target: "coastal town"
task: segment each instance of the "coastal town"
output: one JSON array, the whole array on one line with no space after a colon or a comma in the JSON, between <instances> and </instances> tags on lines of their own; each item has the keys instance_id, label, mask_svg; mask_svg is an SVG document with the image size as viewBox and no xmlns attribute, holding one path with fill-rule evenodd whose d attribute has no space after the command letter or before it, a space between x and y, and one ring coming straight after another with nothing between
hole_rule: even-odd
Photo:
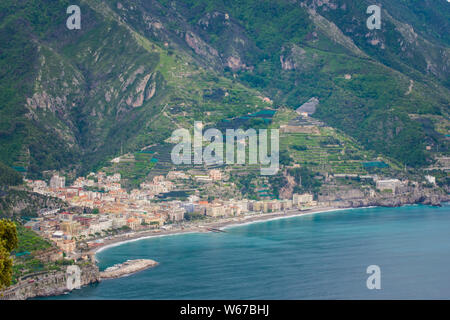
<instances>
[{"instance_id":1,"label":"coastal town","mask_svg":"<svg viewBox=\"0 0 450 320\"><path fill-rule=\"evenodd\" d=\"M280 109L274 120L280 125L281 143L294 145L280 151L280 171L274 176L260 176L260 165L241 164L225 165L215 164L173 165L170 153L173 144L157 144L145 146L139 150L124 152L97 167L86 170L81 177L76 171L58 170L45 171L33 178L24 176L22 185L10 188L12 192L25 192L26 202L33 203L33 211L24 218L20 227L21 237L29 239L23 247L12 254L15 261L14 281L1 299L26 299L30 297L56 295L72 290L71 275L65 268L80 269L79 287L143 270L159 265L155 260L132 260L112 266L109 270L100 271L95 256L99 251L128 241L172 234L212 232L225 235L229 226L344 209L376 206L396 207L415 203L437 205L448 200L445 178L439 171L448 168L448 158L442 157L431 167L421 172L412 171L393 160L362 149L352 140L309 115L310 110L302 107L295 111ZM274 117L273 111L267 110L254 116L267 116ZM23 213L25 208L21 202L14 210Z\"/></svg>"},{"instance_id":2,"label":"coastal town","mask_svg":"<svg viewBox=\"0 0 450 320\"><path fill-rule=\"evenodd\" d=\"M174 190L178 180L196 179L205 183L223 180L222 170L214 169L208 171L208 175L192 177L181 171L171 171L165 176L155 176L151 181L141 183L140 188L128 192L121 187L121 174L107 176L104 172L90 173L87 178L81 177L76 179L72 185L66 186L65 177L56 175L51 178L49 184L42 180L26 180L27 184L34 192L61 199L73 207L88 208L89 213L77 213L55 209L41 209L37 218L32 219L25 225L44 237L54 242L66 257L70 258L79 257L80 243L87 244L88 248L94 248L102 244L104 238L109 239L115 235L145 231L152 231L156 233L182 227L187 224L186 215L193 215L200 221L208 222L226 218L277 212L284 213L292 209L301 210L317 207L317 201L313 200L313 194L294 194L292 198L280 200L276 199L259 201L243 199L239 200L215 200L210 202L202 199L195 194L188 196L186 200L158 201L154 200L156 196Z\"/></svg>"},{"instance_id":3,"label":"coastal town","mask_svg":"<svg viewBox=\"0 0 450 320\"><path fill-rule=\"evenodd\" d=\"M33 1L2 0L0 22L0 300L145 300L147 312L161 312L168 318L191 316L252 316L281 317L270 301L321 300L450 299L448 268L450 261L450 111L449 52L450 0L357 2L349 0L258 0L236 1L203 0ZM157 301L180 300L170 305ZM291 304L295 315L300 309Z\"/></svg>"},{"instance_id":4,"label":"coastal town","mask_svg":"<svg viewBox=\"0 0 450 320\"><path fill-rule=\"evenodd\" d=\"M225 165L215 164L174 166L170 154L172 144L149 145L138 150L124 152L95 168L91 168L80 177L76 171L58 170L45 171L33 178L23 175L23 184L10 188L21 200L14 209L24 217L19 229L24 245L13 253L15 264L13 283L0 299L26 299L30 297L56 295L72 290L71 275L65 268L81 269L79 287L143 270L159 265L155 260L130 260L102 272L97 265L96 253L111 246L144 238L174 234L211 232L226 233L229 226L344 209L376 206L393 207L418 203L436 205L447 200L444 177L438 172L448 167L448 158L440 157L434 167L419 173L411 171L392 160L365 150L348 138L309 115L307 108L294 111L280 109L275 119L280 125L281 139L295 146L280 151L280 171L274 176L260 176L260 165L241 164ZM253 115L257 117L275 116L272 110ZM32 203L32 211L26 216L24 203Z\"/></svg>"},{"instance_id":5,"label":"coastal town","mask_svg":"<svg viewBox=\"0 0 450 320\"><path fill-rule=\"evenodd\" d=\"M52 242L60 249L59 254L68 259L88 259L93 257L88 255L106 243L133 238L138 236L180 232L191 230L196 231L215 231L214 227L209 229L207 225L225 221L238 223L259 217L299 214L303 212L337 208L327 196L314 197L312 193L293 194L291 199L267 199L259 200L237 199L216 199L209 201L201 198L200 194L194 192L183 200L162 201L158 196L172 192L189 180L195 180L206 184L226 180L226 173L219 169L210 169L203 175L192 176L182 171L170 171L165 175L156 176L150 181L141 182L139 189L134 189L129 192L121 186L121 174L108 175L103 172L91 173L86 177L78 177L70 186L66 186L66 177L53 174L48 184L42 180L25 180L33 192L60 199L69 204L71 208L84 208L84 211L67 211L57 208L40 210L38 217L32 219L24 225ZM411 189L406 183L396 179L380 179L376 177L364 177L368 179L376 179L376 191L394 196L406 193ZM368 191L375 197L375 188ZM336 179L347 178L336 175Z\"/></svg>"}]
</instances>

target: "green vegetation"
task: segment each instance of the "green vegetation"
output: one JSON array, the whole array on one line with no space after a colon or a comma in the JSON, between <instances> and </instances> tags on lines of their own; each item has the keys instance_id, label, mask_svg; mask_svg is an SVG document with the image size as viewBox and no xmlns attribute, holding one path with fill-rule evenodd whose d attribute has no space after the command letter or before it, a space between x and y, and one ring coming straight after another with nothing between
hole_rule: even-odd
<instances>
[{"instance_id":1,"label":"green vegetation","mask_svg":"<svg viewBox=\"0 0 450 320\"><path fill-rule=\"evenodd\" d=\"M329 21L308 15L307 9L289 1L259 1L232 2L220 0L190 0L185 7L180 0L178 10L187 16L192 27L224 55L239 54L240 59L254 68L225 72L249 86L261 90L273 98L276 104L284 104L292 108L296 108L313 96L319 98L320 102L316 115L329 125L339 129L356 139L366 148L391 157L408 166L418 167L426 165L433 155L424 148L426 144L440 144L442 152L448 152L448 143L443 137L435 134L435 124L428 130L408 115L412 113L431 115L447 114L450 98L445 71L448 67L443 56L444 48L440 47L440 41L448 46L448 39L443 28L449 24L444 13L436 9L445 5L432 3L417 6L412 2L382 1L400 20L405 19L421 31L415 47L407 45L408 41L397 20L386 19L383 31L375 34L367 33L365 25L367 4L342 0L342 7L329 9L325 4L316 7L316 11ZM213 12L227 12L234 20L224 23L220 17L210 18ZM343 34L338 34L326 23L334 23L343 30ZM437 68L431 75L427 67L431 58ZM424 17L432 17L433 21L426 27L417 21L423 21ZM420 37L427 37L430 31L435 41L431 44ZM368 35L376 40L379 44L375 45L368 41ZM289 62L289 67L280 64L280 59ZM236 45L237 39L242 40L246 44ZM203 28L195 28L199 23ZM352 40L362 51L353 45ZM351 79L345 78L346 73Z\"/></svg>"},{"instance_id":2,"label":"green vegetation","mask_svg":"<svg viewBox=\"0 0 450 320\"><path fill-rule=\"evenodd\" d=\"M0 162L0 186L16 186L22 184L23 182L22 176L17 172L13 169L7 166Z\"/></svg>"},{"instance_id":3,"label":"green vegetation","mask_svg":"<svg viewBox=\"0 0 450 320\"><path fill-rule=\"evenodd\" d=\"M368 161L372 159L376 159L378 155L374 152L366 150L355 140L341 132L332 128L318 125L310 132L282 132L280 135L280 163L286 165L296 163L316 171L332 173L356 173L365 174L370 170L363 165ZM294 119L299 116L294 112L280 107L274 119L274 125L280 126L288 124L290 119ZM297 124L301 130L302 125L311 127L312 123L306 122ZM386 160L396 169L396 164ZM384 172L389 172L390 168L385 168ZM285 157L287 161L281 161Z\"/></svg>"},{"instance_id":4,"label":"green vegetation","mask_svg":"<svg viewBox=\"0 0 450 320\"><path fill-rule=\"evenodd\" d=\"M26 252L30 252L47 249L51 247L51 244L46 240L45 240L30 229L26 228L22 224L15 223L18 235L18 245L12 253L14 254L18 254Z\"/></svg>"},{"instance_id":5,"label":"green vegetation","mask_svg":"<svg viewBox=\"0 0 450 320\"><path fill-rule=\"evenodd\" d=\"M158 159L153 157L153 153L149 152L135 152L131 157L127 157L127 159L118 163L110 163L109 166L102 168L109 176L115 173L120 173L123 184L127 189L138 188L140 183L143 182L158 161Z\"/></svg>"},{"instance_id":6,"label":"green vegetation","mask_svg":"<svg viewBox=\"0 0 450 320\"><path fill-rule=\"evenodd\" d=\"M39 272L44 272L56 270L61 270L60 266L65 262L60 261L52 262L44 262L38 259L39 254L52 249L52 246L50 242L44 239L30 229L26 228L19 223L15 222L13 224L17 234L17 243L14 249L11 253L14 257L14 264L12 265L11 284L17 283L18 279L27 275Z\"/></svg>"},{"instance_id":7,"label":"green vegetation","mask_svg":"<svg viewBox=\"0 0 450 320\"><path fill-rule=\"evenodd\" d=\"M44 38L48 34L49 28L59 26L63 21L65 17L57 13L65 11L69 1L29 1L21 2L6 0L0 4L0 30L0 160L8 165L14 165L23 166L33 173L39 168L49 168L58 169L69 164L75 153L71 149L64 146L61 139L56 133L54 128L45 127L43 123L30 121L23 115L28 112L25 106L27 97L32 97L34 85L34 79L37 75L35 66L39 63L39 57L37 41L32 41L30 35L33 34Z\"/></svg>"},{"instance_id":8,"label":"green vegetation","mask_svg":"<svg viewBox=\"0 0 450 320\"><path fill-rule=\"evenodd\" d=\"M107 160L118 155L122 148L126 152L166 140L176 126L192 127L194 120L217 121L224 117L231 117L264 106L257 93L236 82L198 66L193 58L182 52L177 52L124 26L106 4L96 1L87 1L80 4L83 15L83 28L79 31L68 32L65 25L67 1L56 1L43 0L35 3L27 2L19 4L11 0L2 2L0 21L0 73L0 160L9 165L24 168L29 177L39 177L43 170L75 168L80 173L106 165ZM136 175L140 165L129 172L131 186L140 179ZM24 115L33 112L33 121ZM38 100L47 105L36 106ZM29 99L34 95L37 100Z\"/></svg>"},{"instance_id":9,"label":"green vegetation","mask_svg":"<svg viewBox=\"0 0 450 320\"><path fill-rule=\"evenodd\" d=\"M255 181L256 183L257 175L253 172L248 173L250 174L243 175L235 174L231 175L230 180L232 182L234 182L241 193L251 200L255 200L259 198L258 197L256 190L255 192L256 186Z\"/></svg>"},{"instance_id":10,"label":"green vegetation","mask_svg":"<svg viewBox=\"0 0 450 320\"><path fill-rule=\"evenodd\" d=\"M11 251L15 249L18 244L18 240L16 227L13 222L8 220L2 219L0 222L0 290L4 288L9 286L11 282L13 269L12 270L13 262L10 256Z\"/></svg>"},{"instance_id":11,"label":"green vegetation","mask_svg":"<svg viewBox=\"0 0 450 320\"><path fill-rule=\"evenodd\" d=\"M188 221L202 220L206 219L206 216L204 214L196 213L185 213L185 219Z\"/></svg>"},{"instance_id":12,"label":"green vegetation","mask_svg":"<svg viewBox=\"0 0 450 320\"><path fill-rule=\"evenodd\" d=\"M289 174L293 176L297 185L294 189L294 192L299 193L306 193L304 192L316 193L318 192L322 183L316 179L316 174L304 166L299 168L288 169Z\"/></svg>"},{"instance_id":13,"label":"green vegetation","mask_svg":"<svg viewBox=\"0 0 450 320\"><path fill-rule=\"evenodd\" d=\"M81 2L83 28L78 31L68 31L65 25L67 0L14 1L4 0L0 6L0 162L33 178L40 177L44 170L72 170L78 174L107 166L113 157L165 141L174 129L181 127L192 128L194 120L213 126L222 120L245 116L266 108L297 108L312 97L317 97L320 103L314 116L339 131L314 135L291 134L284 137L281 161L284 166L301 160L315 171L326 165L335 173L366 172L360 163L381 155L393 159L395 166L424 167L434 156L448 153L448 130L439 119L447 119L450 96L448 77L448 27L447 4L429 0L416 5L416 1L380 1L390 14L384 21L383 30L370 32L365 27L367 3L342 0L337 8L325 3L314 5L315 13L307 9L312 1L305 1L306 6L287 0L255 0L239 1L217 0L160 0L151 5L142 0L111 1L87 0ZM116 169L128 180L128 188L134 187L157 166L138 154L135 162ZM270 127L274 125L270 120L254 116L241 127ZM265 95L275 102L262 101ZM4 170L0 164L0 180Z\"/></svg>"},{"instance_id":14,"label":"green vegetation","mask_svg":"<svg viewBox=\"0 0 450 320\"><path fill-rule=\"evenodd\" d=\"M280 189L287 185L287 180L282 173L279 172L278 174L271 176L269 176L269 184L270 182L272 192L274 197L278 199L280 198Z\"/></svg>"}]
</instances>

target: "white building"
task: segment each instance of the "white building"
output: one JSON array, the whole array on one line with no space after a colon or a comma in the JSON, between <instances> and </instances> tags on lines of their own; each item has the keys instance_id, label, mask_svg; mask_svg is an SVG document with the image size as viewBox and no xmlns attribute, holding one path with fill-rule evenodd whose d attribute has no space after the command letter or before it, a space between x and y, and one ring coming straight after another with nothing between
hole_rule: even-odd
<instances>
[{"instance_id":1,"label":"white building","mask_svg":"<svg viewBox=\"0 0 450 320\"><path fill-rule=\"evenodd\" d=\"M56 231L52 234L52 238L58 239L62 239L64 236L64 235L63 231Z\"/></svg>"},{"instance_id":2,"label":"white building","mask_svg":"<svg viewBox=\"0 0 450 320\"><path fill-rule=\"evenodd\" d=\"M425 177L426 181L434 185L436 185L436 179L435 177L430 175L426 175Z\"/></svg>"},{"instance_id":3,"label":"white building","mask_svg":"<svg viewBox=\"0 0 450 320\"><path fill-rule=\"evenodd\" d=\"M376 188L381 191L390 190L394 193L396 193L397 189L403 186L402 182L400 180L396 179L389 179L387 180L378 180L376 183Z\"/></svg>"},{"instance_id":4,"label":"white building","mask_svg":"<svg viewBox=\"0 0 450 320\"><path fill-rule=\"evenodd\" d=\"M89 228L89 232L92 234L96 234L94 233L105 231L103 230L111 229L113 225L112 222L112 220L108 219L101 219L97 222L94 222L90 224Z\"/></svg>"},{"instance_id":5,"label":"white building","mask_svg":"<svg viewBox=\"0 0 450 320\"><path fill-rule=\"evenodd\" d=\"M110 182L115 182L117 183L121 181L121 174L119 173L115 173L114 175L110 176L107 177L107 181Z\"/></svg>"},{"instance_id":6,"label":"white building","mask_svg":"<svg viewBox=\"0 0 450 320\"><path fill-rule=\"evenodd\" d=\"M198 175L193 178L198 182L206 183L211 182L214 180L212 179L208 176L204 175Z\"/></svg>"},{"instance_id":7,"label":"white building","mask_svg":"<svg viewBox=\"0 0 450 320\"><path fill-rule=\"evenodd\" d=\"M121 184L119 183L108 183L103 185L104 190L109 191L117 191L121 189Z\"/></svg>"},{"instance_id":8,"label":"white building","mask_svg":"<svg viewBox=\"0 0 450 320\"><path fill-rule=\"evenodd\" d=\"M169 218L172 221L181 221L184 219L185 209L180 207L176 207L174 208L170 208L168 212Z\"/></svg>"},{"instance_id":9,"label":"white building","mask_svg":"<svg viewBox=\"0 0 450 320\"><path fill-rule=\"evenodd\" d=\"M184 172L180 171L169 171L167 175L167 179L171 180L180 179L189 179L189 175L188 177Z\"/></svg>"},{"instance_id":10,"label":"white building","mask_svg":"<svg viewBox=\"0 0 450 320\"><path fill-rule=\"evenodd\" d=\"M196 195L191 195L188 197L188 201L191 203L192 203L196 202L200 200L200 199L201 198Z\"/></svg>"},{"instance_id":11,"label":"white building","mask_svg":"<svg viewBox=\"0 0 450 320\"><path fill-rule=\"evenodd\" d=\"M303 205L312 204L313 202L313 195L311 194L307 194L293 194L293 199L292 201L294 206L299 206Z\"/></svg>"},{"instance_id":12,"label":"white building","mask_svg":"<svg viewBox=\"0 0 450 320\"><path fill-rule=\"evenodd\" d=\"M235 206L236 206L240 209L240 213L245 213L249 211L249 201L244 199L245 200L236 201Z\"/></svg>"},{"instance_id":13,"label":"white building","mask_svg":"<svg viewBox=\"0 0 450 320\"><path fill-rule=\"evenodd\" d=\"M122 217L116 217L118 218L113 218L112 223L112 227L116 229L121 227L126 226L127 222L127 219Z\"/></svg>"},{"instance_id":14,"label":"white building","mask_svg":"<svg viewBox=\"0 0 450 320\"><path fill-rule=\"evenodd\" d=\"M41 190L47 188L47 183L45 181L41 180L24 180L26 181L28 186L29 186L35 190Z\"/></svg>"},{"instance_id":15,"label":"white building","mask_svg":"<svg viewBox=\"0 0 450 320\"><path fill-rule=\"evenodd\" d=\"M55 175L51 178L50 183L50 188L56 189L60 188L64 188L65 186L65 177L60 177L59 175Z\"/></svg>"},{"instance_id":16,"label":"white building","mask_svg":"<svg viewBox=\"0 0 450 320\"><path fill-rule=\"evenodd\" d=\"M211 169L213 170L209 170L209 177L214 181L218 181L222 179L222 175L221 171L216 169Z\"/></svg>"}]
</instances>

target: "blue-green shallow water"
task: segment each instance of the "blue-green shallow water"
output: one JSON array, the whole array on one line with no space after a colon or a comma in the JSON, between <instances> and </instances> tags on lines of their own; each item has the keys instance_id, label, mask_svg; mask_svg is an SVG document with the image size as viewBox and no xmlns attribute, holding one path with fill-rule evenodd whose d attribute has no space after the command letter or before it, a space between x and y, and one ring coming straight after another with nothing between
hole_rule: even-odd
<instances>
[{"instance_id":1,"label":"blue-green shallow water","mask_svg":"<svg viewBox=\"0 0 450 320\"><path fill-rule=\"evenodd\" d=\"M147 239L128 243L101 251L97 257L101 269L129 259L150 258L160 262L159 266L124 278L104 281L52 299L392 299L416 299L421 298L450 299L450 206L446 205L440 208L424 206L409 206L398 208L373 208L339 211L265 222L229 228L226 233L188 234ZM369 290L366 286L366 267L373 264L381 267L381 290Z\"/></svg>"}]
</instances>

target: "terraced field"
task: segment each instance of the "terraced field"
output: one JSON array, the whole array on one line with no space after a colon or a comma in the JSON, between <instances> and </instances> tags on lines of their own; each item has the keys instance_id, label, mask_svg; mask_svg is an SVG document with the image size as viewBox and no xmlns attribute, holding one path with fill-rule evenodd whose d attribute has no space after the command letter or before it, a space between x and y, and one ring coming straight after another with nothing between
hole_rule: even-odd
<instances>
[{"instance_id":1,"label":"terraced field","mask_svg":"<svg viewBox=\"0 0 450 320\"><path fill-rule=\"evenodd\" d=\"M352 138L328 126L313 117L302 117L292 110L284 108L280 108L273 117L272 122L267 128L271 129L280 128L280 154L287 154L291 160L289 166L298 165L307 167L316 172L334 174L358 174L362 175L372 173L373 164L386 164L384 168L377 168L378 172L398 170L399 166L396 162L381 156L372 151L366 150ZM123 178L128 180L127 187L134 187L144 180L149 180L158 175L166 175L170 170L197 171L201 174L206 170L216 168L226 168L234 174L241 176L252 174L260 175L261 166L257 164L248 164L248 148L246 152L246 164L220 165L210 166L202 165L173 165L171 158L171 151L174 144L165 143L152 146L143 151L133 153L133 161L122 162L118 164L113 164L105 170L110 173L120 172ZM287 164L280 161L281 167ZM225 128L220 129L225 133Z\"/></svg>"},{"instance_id":2,"label":"terraced field","mask_svg":"<svg viewBox=\"0 0 450 320\"><path fill-rule=\"evenodd\" d=\"M280 141L280 152L287 151L294 163L302 166L306 166L314 171L338 174L367 174L368 172L364 165L365 162L382 160L392 168L397 169L398 165L390 160L384 158L380 158L375 152L366 150L353 139L334 129L326 126L316 119L309 117L303 117L290 110L284 109L280 109L274 121L274 126L281 126ZM313 132L295 132L298 131L309 131ZM288 126L284 131L283 126Z\"/></svg>"}]
</instances>

